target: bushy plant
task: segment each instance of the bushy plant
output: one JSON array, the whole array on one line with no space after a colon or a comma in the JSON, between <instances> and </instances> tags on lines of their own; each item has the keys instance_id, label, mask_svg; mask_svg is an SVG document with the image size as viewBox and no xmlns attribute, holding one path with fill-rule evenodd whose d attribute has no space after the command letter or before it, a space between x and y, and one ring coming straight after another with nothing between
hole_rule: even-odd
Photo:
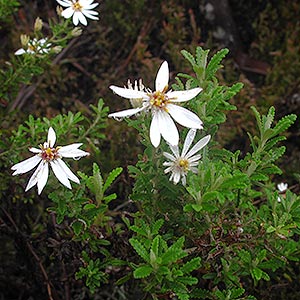
<instances>
[{"instance_id":1,"label":"bushy plant","mask_svg":"<svg viewBox=\"0 0 300 300\"><path fill-rule=\"evenodd\" d=\"M76 20L59 8L57 16L46 23L50 33L46 40L42 33L43 23L37 17L32 35L21 36L23 50L11 56L11 61L2 66L0 96L6 104L2 109L0 152L2 225L6 243L22 252L27 259L21 263L37 277L31 291L33 299L39 294L50 299L87 299L101 297L103 291L122 299L256 299L256 288L272 281L276 282L282 272L288 272L289 263L299 260L300 197L285 185L277 186L276 176L283 174L276 161L285 153L284 132L298 119L294 113L275 121L275 108L271 106L266 114L262 114L253 105L251 113L257 124L257 132L248 132L251 151L246 153L224 149L218 141L219 126L226 122L226 113L238 108L229 102L244 86L239 82L229 86L220 84L216 74L222 67L222 61L228 53L228 49L222 49L214 54L198 46L193 53L183 49L175 60L185 59L190 67L189 73L178 73L173 84L168 87L169 67L167 62L162 63L156 76L152 73L153 85L138 80L125 88L110 86L113 92L128 99L132 108L107 115L109 103L101 99L77 112L61 113L51 118L29 115L23 123L18 120L16 109L31 92L36 80L55 62L57 55L81 34L81 29L72 25L80 21L84 26L88 17L96 18L93 12ZM122 123L107 122L108 116L127 123L136 134L141 151L137 163L123 167L102 158L110 158L108 138L111 125L113 134ZM81 1L63 1L58 4L72 7ZM4 2L13 12L18 2ZM118 143L117 156L122 156L122 143ZM25 174L35 168L28 182ZM0 10L0 19L6 17L5 13ZM129 173L131 181L125 176L125 172ZM29 159L28 148L33 153Z\"/></svg>"}]
</instances>

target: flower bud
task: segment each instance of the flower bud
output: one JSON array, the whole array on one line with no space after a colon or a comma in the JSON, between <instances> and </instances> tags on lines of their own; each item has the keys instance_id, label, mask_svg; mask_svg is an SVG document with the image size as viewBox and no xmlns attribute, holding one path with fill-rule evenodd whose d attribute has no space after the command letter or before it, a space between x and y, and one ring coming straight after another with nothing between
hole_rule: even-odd
<instances>
[{"instance_id":1,"label":"flower bud","mask_svg":"<svg viewBox=\"0 0 300 300\"><path fill-rule=\"evenodd\" d=\"M61 6L57 6L56 9L56 13L57 11L58 16L61 16L63 11L63 8Z\"/></svg>"},{"instance_id":2,"label":"flower bud","mask_svg":"<svg viewBox=\"0 0 300 300\"><path fill-rule=\"evenodd\" d=\"M52 48L52 51L55 53L60 53L62 51L63 47L59 46L56 46Z\"/></svg>"},{"instance_id":3,"label":"flower bud","mask_svg":"<svg viewBox=\"0 0 300 300\"><path fill-rule=\"evenodd\" d=\"M76 27L71 31L71 35L74 37L77 37L81 35L82 33L82 29L80 27Z\"/></svg>"},{"instance_id":4,"label":"flower bud","mask_svg":"<svg viewBox=\"0 0 300 300\"><path fill-rule=\"evenodd\" d=\"M29 42L30 38L29 36L25 34L21 34L20 38L21 44L23 47L27 47Z\"/></svg>"},{"instance_id":5,"label":"flower bud","mask_svg":"<svg viewBox=\"0 0 300 300\"><path fill-rule=\"evenodd\" d=\"M43 26L43 21L38 17L37 17L34 24L34 31L36 31L36 32L41 30Z\"/></svg>"}]
</instances>

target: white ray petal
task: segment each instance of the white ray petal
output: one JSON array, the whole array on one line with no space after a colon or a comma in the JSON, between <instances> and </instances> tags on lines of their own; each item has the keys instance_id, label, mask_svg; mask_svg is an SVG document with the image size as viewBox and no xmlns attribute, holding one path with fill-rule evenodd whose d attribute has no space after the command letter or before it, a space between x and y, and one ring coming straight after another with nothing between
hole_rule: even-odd
<instances>
[{"instance_id":1,"label":"white ray petal","mask_svg":"<svg viewBox=\"0 0 300 300\"><path fill-rule=\"evenodd\" d=\"M198 162L201 158L201 154L196 154L198 155L195 155L189 158L188 160L190 165L192 166L194 162L195 163L196 163L197 166Z\"/></svg>"},{"instance_id":2,"label":"white ray petal","mask_svg":"<svg viewBox=\"0 0 300 300\"><path fill-rule=\"evenodd\" d=\"M90 19L94 20L98 20L100 19L96 16L93 16L95 15L91 13L92 11L83 10L82 13L84 16Z\"/></svg>"},{"instance_id":3,"label":"white ray petal","mask_svg":"<svg viewBox=\"0 0 300 300\"><path fill-rule=\"evenodd\" d=\"M71 185L68 179L68 177L64 170L58 162L58 160L54 160L49 162L55 175L60 182L65 186L70 189L71 189Z\"/></svg>"},{"instance_id":4,"label":"white ray petal","mask_svg":"<svg viewBox=\"0 0 300 300\"><path fill-rule=\"evenodd\" d=\"M156 114L154 114L151 122L150 129L150 138L151 142L154 147L158 147L160 143L161 137L161 135L159 127L159 122L158 115Z\"/></svg>"},{"instance_id":5,"label":"white ray petal","mask_svg":"<svg viewBox=\"0 0 300 300\"><path fill-rule=\"evenodd\" d=\"M190 128L203 129L202 124L203 124L199 117L194 113L184 108L177 105L171 104L167 104L167 109L170 114L175 120L177 122L181 125Z\"/></svg>"},{"instance_id":6,"label":"white ray petal","mask_svg":"<svg viewBox=\"0 0 300 300\"><path fill-rule=\"evenodd\" d=\"M173 155L167 152L163 152L163 156L164 156L168 159L174 162L176 159Z\"/></svg>"},{"instance_id":7,"label":"white ray petal","mask_svg":"<svg viewBox=\"0 0 300 300\"><path fill-rule=\"evenodd\" d=\"M173 174L174 174L173 177L173 181L176 185L180 180L180 173L175 171Z\"/></svg>"},{"instance_id":8,"label":"white ray petal","mask_svg":"<svg viewBox=\"0 0 300 300\"><path fill-rule=\"evenodd\" d=\"M78 13L74 12L73 14L72 21L75 26L77 26L79 22L79 18Z\"/></svg>"},{"instance_id":9,"label":"white ray petal","mask_svg":"<svg viewBox=\"0 0 300 300\"><path fill-rule=\"evenodd\" d=\"M92 3L94 4L89 4L84 6L84 10L91 10L98 6L100 4L98 3Z\"/></svg>"},{"instance_id":10,"label":"white ray petal","mask_svg":"<svg viewBox=\"0 0 300 300\"><path fill-rule=\"evenodd\" d=\"M72 5L70 1L58 0L56 0L60 5L64 7L68 7L68 6Z\"/></svg>"},{"instance_id":11,"label":"white ray petal","mask_svg":"<svg viewBox=\"0 0 300 300\"><path fill-rule=\"evenodd\" d=\"M37 184L38 190L38 194L42 194L41 193L47 182L48 178L49 170L49 166L47 162L43 161L41 163L41 168L38 175Z\"/></svg>"},{"instance_id":12,"label":"white ray petal","mask_svg":"<svg viewBox=\"0 0 300 300\"><path fill-rule=\"evenodd\" d=\"M56 141L56 135L54 130L51 126L48 131L48 134L47 141L49 145L50 148L51 146L51 149L54 145Z\"/></svg>"},{"instance_id":13,"label":"white ray petal","mask_svg":"<svg viewBox=\"0 0 300 300\"><path fill-rule=\"evenodd\" d=\"M158 110L157 112L158 116L159 128L160 132L163 137L169 144L173 146L178 145L179 140L179 136L178 131L174 122L168 113L162 110Z\"/></svg>"},{"instance_id":14,"label":"white ray petal","mask_svg":"<svg viewBox=\"0 0 300 300\"><path fill-rule=\"evenodd\" d=\"M192 89L183 91L171 91L167 93L167 95L170 100L170 101L175 103L178 102L184 102L190 100L199 94L202 90L202 88L196 88Z\"/></svg>"},{"instance_id":15,"label":"white ray petal","mask_svg":"<svg viewBox=\"0 0 300 300\"><path fill-rule=\"evenodd\" d=\"M149 99L149 97L146 92L134 90L125 88L121 88L116 86L111 85L109 88L113 90L113 92L117 94L122 97L130 99Z\"/></svg>"},{"instance_id":16,"label":"white ray petal","mask_svg":"<svg viewBox=\"0 0 300 300\"><path fill-rule=\"evenodd\" d=\"M173 170L171 169L174 167L171 166L167 168L164 170L165 175L166 174L168 173Z\"/></svg>"},{"instance_id":17,"label":"white ray petal","mask_svg":"<svg viewBox=\"0 0 300 300\"><path fill-rule=\"evenodd\" d=\"M184 157L185 157L185 156L191 145L195 137L196 133L196 129L193 129L193 128L189 130L185 139L185 141L183 146L182 155L180 156Z\"/></svg>"},{"instance_id":18,"label":"white ray petal","mask_svg":"<svg viewBox=\"0 0 300 300\"><path fill-rule=\"evenodd\" d=\"M73 181L74 182L79 184L80 182L76 175L73 173L65 163L63 160L59 159L57 159L57 162L64 171L69 179Z\"/></svg>"},{"instance_id":19,"label":"white ray petal","mask_svg":"<svg viewBox=\"0 0 300 300\"><path fill-rule=\"evenodd\" d=\"M31 170L41 161L41 157L37 155L34 156L29 158L19 163L18 163L11 167L12 168L10 169L16 171L11 175L15 176L16 175L25 173Z\"/></svg>"},{"instance_id":20,"label":"white ray petal","mask_svg":"<svg viewBox=\"0 0 300 300\"><path fill-rule=\"evenodd\" d=\"M146 107L139 107L141 108L137 108L129 109L114 113L108 115L108 117L117 118L122 118L129 117L138 113L146 109Z\"/></svg>"},{"instance_id":21,"label":"white ray petal","mask_svg":"<svg viewBox=\"0 0 300 300\"><path fill-rule=\"evenodd\" d=\"M19 49L13 54L17 55L21 55L27 52L22 48Z\"/></svg>"},{"instance_id":22,"label":"white ray petal","mask_svg":"<svg viewBox=\"0 0 300 300\"><path fill-rule=\"evenodd\" d=\"M58 154L62 157L71 158L78 158L89 155L89 153L84 151L80 149L77 148L83 144L81 143L77 143L62 147L58 150Z\"/></svg>"},{"instance_id":23,"label":"white ray petal","mask_svg":"<svg viewBox=\"0 0 300 300\"><path fill-rule=\"evenodd\" d=\"M75 11L74 14L75 16L77 13L79 21L79 22L84 25L87 26L87 20L83 13L81 12L79 12Z\"/></svg>"},{"instance_id":24,"label":"white ray petal","mask_svg":"<svg viewBox=\"0 0 300 300\"><path fill-rule=\"evenodd\" d=\"M32 188L33 186L37 184L40 174L41 169L43 166L43 161L41 161L37 168L32 175L29 180L27 185L25 189L25 192Z\"/></svg>"},{"instance_id":25,"label":"white ray petal","mask_svg":"<svg viewBox=\"0 0 300 300\"><path fill-rule=\"evenodd\" d=\"M181 155L179 155L179 150L178 145L172 146L174 145L169 145L170 148L175 157L177 158Z\"/></svg>"},{"instance_id":26,"label":"white ray petal","mask_svg":"<svg viewBox=\"0 0 300 300\"><path fill-rule=\"evenodd\" d=\"M155 87L156 91L162 91L168 86L169 78L169 70L167 61L164 61L161 66L159 70L158 71L155 82Z\"/></svg>"},{"instance_id":27,"label":"white ray petal","mask_svg":"<svg viewBox=\"0 0 300 300\"><path fill-rule=\"evenodd\" d=\"M61 14L64 18L68 19L68 18L72 17L72 16L74 13L74 11L72 7L69 7L65 9Z\"/></svg>"},{"instance_id":28,"label":"white ray petal","mask_svg":"<svg viewBox=\"0 0 300 300\"><path fill-rule=\"evenodd\" d=\"M29 150L30 152L35 153L41 153L42 151L43 150L34 147L30 147Z\"/></svg>"},{"instance_id":29,"label":"white ray petal","mask_svg":"<svg viewBox=\"0 0 300 300\"><path fill-rule=\"evenodd\" d=\"M211 136L209 135L208 135L204 137L195 144L190 151L186 154L186 158L188 158L192 156L199 151L205 146L207 145L209 141Z\"/></svg>"}]
</instances>

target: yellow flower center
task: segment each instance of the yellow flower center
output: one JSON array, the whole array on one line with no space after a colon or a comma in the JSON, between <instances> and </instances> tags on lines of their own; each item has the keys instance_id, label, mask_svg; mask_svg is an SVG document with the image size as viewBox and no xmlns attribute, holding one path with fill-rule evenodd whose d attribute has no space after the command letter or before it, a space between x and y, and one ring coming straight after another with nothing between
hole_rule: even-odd
<instances>
[{"instance_id":1,"label":"yellow flower center","mask_svg":"<svg viewBox=\"0 0 300 300\"><path fill-rule=\"evenodd\" d=\"M166 106L169 102L169 98L165 95L164 90L163 92L159 91L157 91L152 94L151 94L150 98L150 102L152 106L155 106L161 108L165 108Z\"/></svg>"},{"instance_id":2,"label":"yellow flower center","mask_svg":"<svg viewBox=\"0 0 300 300\"><path fill-rule=\"evenodd\" d=\"M29 44L28 47L28 49L34 52L36 52L37 49L36 46L35 46L31 44Z\"/></svg>"},{"instance_id":3,"label":"yellow flower center","mask_svg":"<svg viewBox=\"0 0 300 300\"><path fill-rule=\"evenodd\" d=\"M186 172L189 170L189 163L187 159L182 158L180 159L179 159L178 163L179 167L183 169L185 173Z\"/></svg>"},{"instance_id":4,"label":"yellow flower center","mask_svg":"<svg viewBox=\"0 0 300 300\"><path fill-rule=\"evenodd\" d=\"M77 2L74 2L72 6L75 11L81 11L83 7L82 6L79 2L80 1L75 1Z\"/></svg>"},{"instance_id":5,"label":"yellow flower center","mask_svg":"<svg viewBox=\"0 0 300 300\"><path fill-rule=\"evenodd\" d=\"M48 162L58 158L60 157L58 153L58 151L60 147L52 148L49 147L45 148L42 146L40 146L42 150L41 155L42 159Z\"/></svg>"}]
</instances>

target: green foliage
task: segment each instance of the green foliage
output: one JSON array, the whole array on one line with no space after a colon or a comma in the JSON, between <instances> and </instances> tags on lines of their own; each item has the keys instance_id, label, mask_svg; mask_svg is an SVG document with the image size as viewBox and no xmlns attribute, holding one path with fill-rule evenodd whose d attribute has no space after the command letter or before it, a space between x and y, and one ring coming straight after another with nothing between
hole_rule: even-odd
<instances>
[{"instance_id":1,"label":"green foliage","mask_svg":"<svg viewBox=\"0 0 300 300\"><path fill-rule=\"evenodd\" d=\"M198 283L198 279L190 275L191 272L200 268L200 258L198 257L193 258L184 262L183 258L187 257L188 253L184 249L184 237L180 238L170 246L168 246L167 240L157 233L159 227L163 225L163 220L159 218L154 226L148 226L143 222L141 227L135 226L130 227L137 233L137 236L128 240L137 253L143 260L143 263L134 267L133 277L137 279L142 279L146 278L144 284L145 285L144 289L152 294L169 293L175 293L179 299L190 299L188 286L194 285Z\"/></svg>"}]
</instances>

